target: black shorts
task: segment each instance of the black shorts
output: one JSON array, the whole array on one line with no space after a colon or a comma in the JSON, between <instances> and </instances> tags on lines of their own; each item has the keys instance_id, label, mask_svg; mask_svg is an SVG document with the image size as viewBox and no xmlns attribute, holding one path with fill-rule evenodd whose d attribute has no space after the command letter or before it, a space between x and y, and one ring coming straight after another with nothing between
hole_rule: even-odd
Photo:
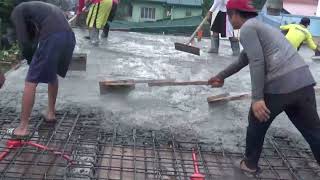
<instances>
[{"instance_id":1,"label":"black shorts","mask_svg":"<svg viewBox=\"0 0 320 180\"><path fill-rule=\"evenodd\" d=\"M48 36L46 39L40 40L39 45L34 55L30 64L26 79L26 81L34 83L51 83L55 82L57 78L57 74L62 77L65 77L69 67L71 61L74 48L76 42L75 37L73 32L58 32Z\"/></svg>"},{"instance_id":2,"label":"black shorts","mask_svg":"<svg viewBox=\"0 0 320 180\"><path fill-rule=\"evenodd\" d=\"M226 12L223 12L219 11L211 27L211 31L215 32L216 33L220 33L221 35L221 37L226 37Z\"/></svg>"}]
</instances>

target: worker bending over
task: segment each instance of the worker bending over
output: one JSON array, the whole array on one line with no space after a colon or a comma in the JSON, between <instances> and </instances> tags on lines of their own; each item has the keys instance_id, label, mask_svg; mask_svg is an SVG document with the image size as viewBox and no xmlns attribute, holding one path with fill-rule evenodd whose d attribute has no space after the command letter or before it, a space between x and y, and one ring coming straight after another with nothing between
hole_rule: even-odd
<instances>
[{"instance_id":1,"label":"worker bending over","mask_svg":"<svg viewBox=\"0 0 320 180\"><path fill-rule=\"evenodd\" d=\"M311 49L316 52L319 51L317 46L313 40L312 35L308 29L307 29L310 24L310 19L306 17L303 17L300 22L300 24L292 24L280 26L280 29L285 32L287 32L286 35L287 40L298 50L299 50L304 41L305 42L306 42L310 49Z\"/></svg>"},{"instance_id":2,"label":"worker bending over","mask_svg":"<svg viewBox=\"0 0 320 180\"><path fill-rule=\"evenodd\" d=\"M320 163L320 122L317 110L314 87L316 83L307 65L304 60L287 40L279 30L256 19L257 13L250 0L230 0L227 4L227 12L231 23L235 30L241 28L240 42L244 48L237 60L207 82L214 87L222 87L225 79L241 70L245 66L249 65L250 71L252 91L252 100L248 118L248 124L246 138L245 158L240 162L240 168L244 171L251 173L255 173L259 172L258 162L261 154L265 136L268 129L275 118L284 111L295 126L301 133L310 146L314 156L318 163Z\"/></svg>"},{"instance_id":3,"label":"worker bending over","mask_svg":"<svg viewBox=\"0 0 320 180\"><path fill-rule=\"evenodd\" d=\"M16 139L29 139L29 134L28 125L35 99L36 88L39 83L44 83L48 84L48 107L47 112L43 115L46 122L52 123L56 122L55 111L55 107L58 90L58 81L57 74L62 77L65 77L71 60L76 41L75 40L75 36L64 14L57 6L39 1L33 1L29 2L24 2L15 7L11 15L11 19L15 27L18 41L23 57L27 59L29 65L29 69L25 81L22 103L22 110L20 118L20 125L16 128L9 128L6 133ZM2 82L0 75L0 83Z\"/></svg>"},{"instance_id":4,"label":"worker bending over","mask_svg":"<svg viewBox=\"0 0 320 180\"><path fill-rule=\"evenodd\" d=\"M226 5L228 0L214 0L214 2L207 15L209 18L210 24L211 22L213 12L218 11L218 13L215 18L211 26L211 30L213 34L211 38L211 47L208 52L211 53L218 53L219 51L219 45L220 43L219 34L221 34L221 37L228 37L231 45L232 53L235 56L239 55L240 51L239 40L235 37L234 36L234 31L232 26L230 23L226 13Z\"/></svg>"},{"instance_id":5,"label":"worker bending over","mask_svg":"<svg viewBox=\"0 0 320 180\"><path fill-rule=\"evenodd\" d=\"M88 37L93 45L99 45L100 40L99 35L99 31L104 29L107 23L111 10L112 10L113 0L79 0L79 6L78 11L82 11L85 4L85 2L89 4L91 4L89 10L89 12L87 16L86 23L89 29L89 37Z\"/></svg>"}]
</instances>

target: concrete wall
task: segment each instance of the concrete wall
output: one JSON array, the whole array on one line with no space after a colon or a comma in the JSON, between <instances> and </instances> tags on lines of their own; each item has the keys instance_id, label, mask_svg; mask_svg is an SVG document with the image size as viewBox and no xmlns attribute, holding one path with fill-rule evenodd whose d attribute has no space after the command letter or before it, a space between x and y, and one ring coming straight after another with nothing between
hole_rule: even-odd
<instances>
[{"instance_id":1,"label":"concrete wall","mask_svg":"<svg viewBox=\"0 0 320 180\"><path fill-rule=\"evenodd\" d=\"M130 19L134 22L139 22L152 21L149 19L142 19L141 16L141 8L155 8L155 20L159 20L164 18L166 16L165 12L165 8L162 4L148 3L142 3L132 2L133 9L132 12L132 19Z\"/></svg>"},{"instance_id":2,"label":"concrete wall","mask_svg":"<svg viewBox=\"0 0 320 180\"><path fill-rule=\"evenodd\" d=\"M201 7L197 8L189 7L173 6L172 8L171 15L171 19L178 19L188 17L190 16L186 16L187 11L191 11L191 16L198 16L202 15L202 9Z\"/></svg>"}]
</instances>

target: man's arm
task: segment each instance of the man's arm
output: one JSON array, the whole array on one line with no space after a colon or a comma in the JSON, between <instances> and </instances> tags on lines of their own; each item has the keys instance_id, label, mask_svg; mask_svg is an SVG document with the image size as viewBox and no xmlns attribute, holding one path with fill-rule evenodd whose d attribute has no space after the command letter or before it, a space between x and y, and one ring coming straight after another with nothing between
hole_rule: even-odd
<instances>
[{"instance_id":1,"label":"man's arm","mask_svg":"<svg viewBox=\"0 0 320 180\"><path fill-rule=\"evenodd\" d=\"M216 11L217 7L221 5L222 1L220 0L214 0L214 2L209 11L212 13L212 12Z\"/></svg>"},{"instance_id":2,"label":"man's arm","mask_svg":"<svg viewBox=\"0 0 320 180\"><path fill-rule=\"evenodd\" d=\"M27 29L27 25L22 10L23 10L22 7L18 6L13 12L11 15L11 19L16 29L16 32L18 43L20 47L22 56L30 62L31 62L33 55L35 51L35 45L31 40L29 36L29 33Z\"/></svg>"},{"instance_id":3,"label":"man's arm","mask_svg":"<svg viewBox=\"0 0 320 180\"><path fill-rule=\"evenodd\" d=\"M291 28L291 24L287 25L284 25L280 26L280 29L283 31L287 31Z\"/></svg>"},{"instance_id":4,"label":"man's arm","mask_svg":"<svg viewBox=\"0 0 320 180\"><path fill-rule=\"evenodd\" d=\"M317 46L313 40L313 39L311 34L308 30L306 36L306 41L309 47L310 48L315 51L317 48Z\"/></svg>"},{"instance_id":5,"label":"man's arm","mask_svg":"<svg viewBox=\"0 0 320 180\"><path fill-rule=\"evenodd\" d=\"M245 52L246 52L249 62L252 90L252 99L253 103L263 99L264 98L264 94L265 72L265 61L263 52L262 48L257 32L254 28L248 27L246 27L242 29L241 30L240 40Z\"/></svg>"},{"instance_id":6,"label":"man's arm","mask_svg":"<svg viewBox=\"0 0 320 180\"><path fill-rule=\"evenodd\" d=\"M243 51L242 51L239 56L237 61L236 61L231 64L217 75L216 77L217 77L222 80L225 79L241 70L244 67L248 65L248 58L245 52Z\"/></svg>"}]
</instances>

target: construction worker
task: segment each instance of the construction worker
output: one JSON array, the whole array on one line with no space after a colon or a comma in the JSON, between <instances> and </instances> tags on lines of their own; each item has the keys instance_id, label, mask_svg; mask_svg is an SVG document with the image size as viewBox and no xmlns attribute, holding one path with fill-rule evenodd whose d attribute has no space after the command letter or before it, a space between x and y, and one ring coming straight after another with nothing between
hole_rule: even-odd
<instances>
[{"instance_id":1,"label":"construction worker","mask_svg":"<svg viewBox=\"0 0 320 180\"><path fill-rule=\"evenodd\" d=\"M110 24L113 20L116 14L118 3L119 5L119 0L112 0L112 6L110 14L108 17L107 23L106 24L103 29L103 33L102 37L107 38L109 33L110 28Z\"/></svg>"},{"instance_id":2,"label":"construction worker","mask_svg":"<svg viewBox=\"0 0 320 180\"><path fill-rule=\"evenodd\" d=\"M211 38L211 47L208 52L211 53L218 53L219 51L219 45L220 43L219 34L221 34L221 37L228 37L231 44L232 51L234 56L238 56L240 52L239 41L235 36L234 38L234 32L232 26L229 21L226 14L226 5L228 0L214 0L214 2L208 13L209 21L211 22L213 12L218 11L218 13L215 18L214 22L212 23L211 30L213 34Z\"/></svg>"},{"instance_id":3,"label":"construction worker","mask_svg":"<svg viewBox=\"0 0 320 180\"><path fill-rule=\"evenodd\" d=\"M300 22L300 24L292 24L280 26L280 29L285 32L287 32L286 35L286 37L291 44L298 50L299 50L303 42L307 42L308 45L310 49L316 51L318 50L317 46L313 40L312 35L308 29L307 29L310 24L310 19L307 17L303 17Z\"/></svg>"},{"instance_id":4,"label":"construction worker","mask_svg":"<svg viewBox=\"0 0 320 180\"><path fill-rule=\"evenodd\" d=\"M112 7L112 0L91 0L92 5L91 6L89 10L89 12L87 16L86 23L89 29L89 36L92 44L94 45L98 45L99 43L99 30L103 29L105 26L109 17Z\"/></svg>"},{"instance_id":5,"label":"construction worker","mask_svg":"<svg viewBox=\"0 0 320 180\"><path fill-rule=\"evenodd\" d=\"M22 110L20 118L20 125L16 128L7 129L7 134L12 136L15 139L28 139L29 135L28 126L31 113L34 104L37 85L40 83L44 83L48 84L48 109L43 115L45 122L52 123L56 122L55 113L55 106L58 90L58 81L57 74L62 77L65 77L71 60L76 41L75 40L75 36L70 26L65 17L64 12L54 5L39 1L23 2L15 7L11 15L11 19L15 27L18 41L23 57L27 59L29 65L29 69L25 81L22 103Z\"/></svg>"},{"instance_id":6,"label":"construction worker","mask_svg":"<svg viewBox=\"0 0 320 180\"><path fill-rule=\"evenodd\" d=\"M280 113L284 111L309 144L316 160L320 165L320 122L317 110L314 87L315 81L310 71L308 66L296 50L285 38L279 30L261 22L255 18L257 15L257 11L251 4L251 0L230 0L227 4L227 11L230 21L234 28L241 30L240 39L243 49L238 60L233 63L208 81L213 87L222 87L225 79L234 74L249 64L251 78L252 94L252 101L249 116L246 138L246 144L245 157L240 163L240 167L244 172L255 173L259 172L259 168L258 164L264 141L265 135L272 122Z\"/></svg>"}]
</instances>

